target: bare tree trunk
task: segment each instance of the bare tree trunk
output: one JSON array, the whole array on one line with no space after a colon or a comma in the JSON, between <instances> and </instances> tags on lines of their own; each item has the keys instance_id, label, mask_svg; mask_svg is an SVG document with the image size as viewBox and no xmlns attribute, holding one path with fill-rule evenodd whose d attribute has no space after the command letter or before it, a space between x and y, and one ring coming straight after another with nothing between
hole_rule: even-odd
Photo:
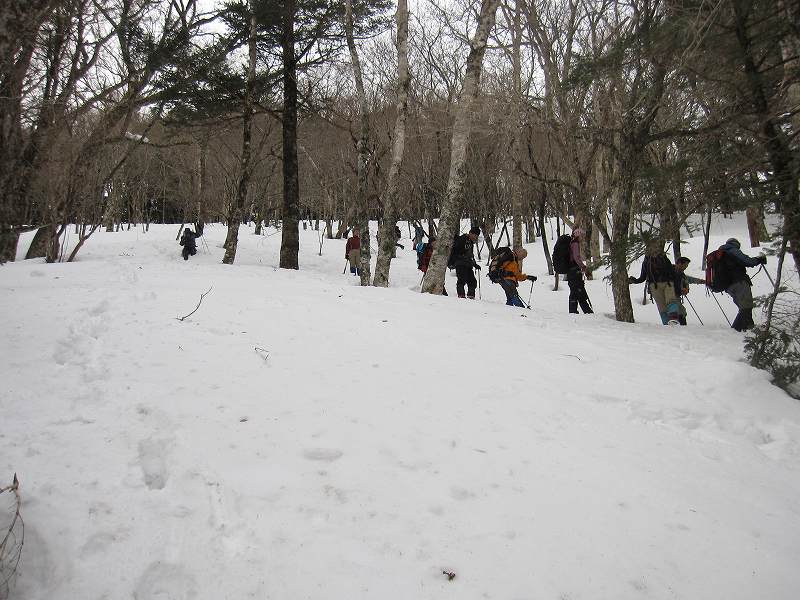
<instances>
[{"instance_id":1,"label":"bare tree trunk","mask_svg":"<svg viewBox=\"0 0 800 600\"><path fill-rule=\"evenodd\" d=\"M470 44L471 48L467 60L464 80L460 98L456 110L451 147L451 157L447 191L442 206L436 247L423 280L422 292L441 295L444 288L445 271L455 234L459 229L459 222L462 212L466 157L473 119L473 106L478 95L483 59L486 50L488 36L494 25L499 0L482 0L477 27Z\"/></svg>"},{"instance_id":2,"label":"bare tree trunk","mask_svg":"<svg viewBox=\"0 0 800 600\"><path fill-rule=\"evenodd\" d=\"M543 188L540 201L538 205L538 219L543 250L548 267L548 273L553 276L554 272L551 255L548 245L545 227L545 219L546 193ZM557 290L558 278L556 274L556 288Z\"/></svg>"},{"instance_id":3,"label":"bare tree trunk","mask_svg":"<svg viewBox=\"0 0 800 600\"><path fill-rule=\"evenodd\" d=\"M295 54L295 36L296 0L286 0L283 7L281 40L283 69L283 111L282 115L283 159L283 184L282 239L279 267L289 269L299 269L299 186L297 144L297 62Z\"/></svg>"},{"instance_id":4,"label":"bare tree trunk","mask_svg":"<svg viewBox=\"0 0 800 600\"><path fill-rule=\"evenodd\" d=\"M757 203L756 203L748 206L746 210L748 233L751 247L760 247L760 230L759 226L761 206Z\"/></svg>"},{"instance_id":5,"label":"bare tree trunk","mask_svg":"<svg viewBox=\"0 0 800 600\"><path fill-rule=\"evenodd\" d=\"M360 282L362 286L370 285L371 273L371 253L369 223L369 215L367 193L367 164L369 157L368 143L369 137L369 131L368 108L360 61L354 38L353 27L352 0L346 0L345 31L354 74L355 85L360 109L360 133L357 145L358 158L357 163L357 216L356 221L361 232L360 271Z\"/></svg>"},{"instance_id":6,"label":"bare tree trunk","mask_svg":"<svg viewBox=\"0 0 800 600\"><path fill-rule=\"evenodd\" d=\"M628 233L631 221L634 184L634 165L630 156L623 156L619 168L619 181L614 193L612 228L612 239L610 259L612 272L611 276L612 292L614 300L615 316L617 321L634 323L634 318L628 280L627 266L627 255L629 240Z\"/></svg>"},{"instance_id":7,"label":"bare tree trunk","mask_svg":"<svg viewBox=\"0 0 800 600\"><path fill-rule=\"evenodd\" d=\"M512 113L513 142L511 151L513 168L512 175L512 225L513 237L512 246L514 250L522 248L522 224L523 218L522 181L521 171L523 129L521 125L522 119L521 50L522 29L521 24L521 0L515 0L514 12L512 18L512 100L513 104Z\"/></svg>"},{"instance_id":8,"label":"bare tree trunk","mask_svg":"<svg viewBox=\"0 0 800 600\"><path fill-rule=\"evenodd\" d=\"M253 99L256 75L257 49L256 45L257 33L257 20L253 0L249 0L250 26L248 45L249 52L247 82L243 101L242 136L242 152L240 162L240 172L235 201L232 207L228 223L228 229L225 244L225 253L223 259L223 264L234 264L238 243L238 234L242 218L242 214L248 193L251 167L251 148L253 105Z\"/></svg>"},{"instance_id":9,"label":"bare tree trunk","mask_svg":"<svg viewBox=\"0 0 800 600\"><path fill-rule=\"evenodd\" d=\"M35 258L48 257L48 247L53 244L54 239L57 240L56 233L56 228L53 224L38 228L25 257L26 260Z\"/></svg>"},{"instance_id":10,"label":"bare tree trunk","mask_svg":"<svg viewBox=\"0 0 800 600\"><path fill-rule=\"evenodd\" d=\"M398 187L399 174L404 156L408 98L410 79L408 60L408 13L407 0L398 0L396 17L398 65L397 114L393 142L392 157L384 200L384 216L380 234L381 242L379 246L374 279L374 286L388 287L390 267L396 243L395 234L397 215Z\"/></svg>"}]
</instances>

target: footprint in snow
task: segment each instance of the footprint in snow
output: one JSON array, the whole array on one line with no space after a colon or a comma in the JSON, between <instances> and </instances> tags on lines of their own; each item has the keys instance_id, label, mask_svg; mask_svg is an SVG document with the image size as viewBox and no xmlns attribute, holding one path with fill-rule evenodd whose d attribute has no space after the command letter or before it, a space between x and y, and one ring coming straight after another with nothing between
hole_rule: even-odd
<instances>
[{"instance_id":1,"label":"footprint in snow","mask_svg":"<svg viewBox=\"0 0 800 600\"><path fill-rule=\"evenodd\" d=\"M193 576L184 569L181 565L161 562L153 562L141 575L133 594L134 600L191 600L197 597L197 583Z\"/></svg>"},{"instance_id":2,"label":"footprint in snow","mask_svg":"<svg viewBox=\"0 0 800 600\"><path fill-rule=\"evenodd\" d=\"M306 449L303 454L304 458L310 460L328 462L332 462L338 459L343 455L342 451L337 449L315 448Z\"/></svg>"},{"instance_id":3,"label":"footprint in snow","mask_svg":"<svg viewBox=\"0 0 800 600\"><path fill-rule=\"evenodd\" d=\"M143 478L144 482L149 489L164 489L169 475L167 470L165 458L169 447L169 441L160 439L147 438L139 443L139 463L143 473Z\"/></svg>"}]
</instances>

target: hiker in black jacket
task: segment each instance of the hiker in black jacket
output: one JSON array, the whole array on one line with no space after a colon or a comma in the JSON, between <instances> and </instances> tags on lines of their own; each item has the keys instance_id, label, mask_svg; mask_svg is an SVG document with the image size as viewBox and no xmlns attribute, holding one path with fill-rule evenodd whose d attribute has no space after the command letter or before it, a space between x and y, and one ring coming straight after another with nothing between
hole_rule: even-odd
<instances>
[{"instance_id":1,"label":"hiker in black jacket","mask_svg":"<svg viewBox=\"0 0 800 600\"><path fill-rule=\"evenodd\" d=\"M196 238L200 236L194 232L187 226L184 230L179 243L183 246L182 255L184 260L188 260L189 256L193 256L197 253Z\"/></svg>"},{"instance_id":2,"label":"hiker in black jacket","mask_svg":"<svg viewBox=\"0 0 800 600\"><path fill-rule=\"evenodd\" d=\"M751 288L752 283L746 272L746 268L766 264L767 260L765 255L754 257L747 256L740 249L740 243L736 238L731 238L719 249L724 251L724 267L728 272L727 276L731 282L724 291L731 296L739 311L731 326L737 331L745 331L755 326L752 314L753 300Z\"/></svg>"},{"instance_id":3,"label":"hiker in black jacket","mask_svg":"<svg viewBox=\"0 0 800 600\"><path fill-rule=\"evenodd\" d=\"M474 274L473 269L481 269L474 259L473 250L474 244L477 240L481 230L477 227L472 227L468 233L460 235L455 238L447 266L450 268L455 268L457 276L457 281L456 290L459 298L465 298L474 299L477 285L477 281ZM465 284L467 287L466 296L464 288Z\"/></svg>"},{"instance_id":4,"label":"hiker in black jacket","mask_svg":"<svg viewBox=\"0 0 800 600\"><path fill-rule=\"evenodd\" d=\"M680 308L680 303L675 292L675 269L663 250L663 241L654 238L648 245L642 264L640 276L636 278L631 275L628 280L630 284L638 284L647 281L651 296L656 304L663 324L679 324Z\"/></svg>"}]
</instances>

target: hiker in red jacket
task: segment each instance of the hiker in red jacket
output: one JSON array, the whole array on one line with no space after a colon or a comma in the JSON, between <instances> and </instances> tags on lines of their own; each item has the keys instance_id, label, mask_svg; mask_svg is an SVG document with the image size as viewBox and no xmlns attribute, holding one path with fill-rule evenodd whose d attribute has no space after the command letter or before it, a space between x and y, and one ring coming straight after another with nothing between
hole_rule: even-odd
<instances>
[{"instance_id":1,"label":"hiker in red jacket","mask_svg":"<svg viewBox=\"0 0 800 600\"><path fill-rule=\"evenodd\" d=\"M360 248L361 242L359 229L353 229L353 235L347 241L345 252L345 259L349 261L351 274L358 276L360 276Z\"/></svg>"}]
</instances>

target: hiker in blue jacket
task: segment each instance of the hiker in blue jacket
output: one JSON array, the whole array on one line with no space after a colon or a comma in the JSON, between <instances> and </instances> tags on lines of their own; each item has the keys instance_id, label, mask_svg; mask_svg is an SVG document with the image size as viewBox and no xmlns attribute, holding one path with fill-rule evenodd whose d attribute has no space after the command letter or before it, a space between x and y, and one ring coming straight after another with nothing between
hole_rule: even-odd
<instances>
[{"instance_id":1,"label":"hiker in blue jacket","mask_svg":"<svg viewBox=\"0 0 800 600\"><path fill-rule=\"evenodd\" d=\"M738 331L745 331L754 327L752 312L753 307L752 282L746 272L746 268L766 264L767 260L765 255L754 257L747 256L741 250L740 242L735 238L731 238L719 249L725 251L725 267L728 271L732 282L724 291L731 297L739 310L737 315L732 324L732 328Z\"/></svg>"}]
</instances>

